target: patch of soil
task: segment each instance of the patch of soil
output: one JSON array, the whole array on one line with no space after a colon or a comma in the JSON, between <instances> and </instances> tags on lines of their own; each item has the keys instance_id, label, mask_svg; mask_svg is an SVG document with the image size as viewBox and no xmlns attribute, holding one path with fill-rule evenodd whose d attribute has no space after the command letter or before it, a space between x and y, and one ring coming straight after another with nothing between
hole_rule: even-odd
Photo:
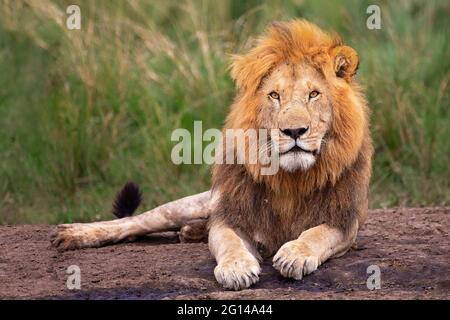
<instances>
[{"instance_id":1,"label":"patch of soil","mask_svg":"<svg viewBox=\"0 0 450 320\"><path fill-rule=\"evenodd\" d=\"M49 235L54 226L42 225L0 226L0 299L7 299L182 299L406 299L450 299L450 224L449 219L450 207L405 209L371 210L368 220L358 235L357 248L350 251L342 257L330 260L322 265L317 271L300 281L285 280L271 266L270 260L264 263L260 282L250 289L237 292L223 290L214 279L213 272L215 264L205 243L179 243L176 233L152 235L133 243L123 243L107 247L60 252L50 246ZM70 290L66 288L67 268L72 265L80 266L81 273L81 290ZM378 265L381 271L381 289L370 291L365 284L369 276L366 272L369 265Z\"/></svg>"}]
</instances>

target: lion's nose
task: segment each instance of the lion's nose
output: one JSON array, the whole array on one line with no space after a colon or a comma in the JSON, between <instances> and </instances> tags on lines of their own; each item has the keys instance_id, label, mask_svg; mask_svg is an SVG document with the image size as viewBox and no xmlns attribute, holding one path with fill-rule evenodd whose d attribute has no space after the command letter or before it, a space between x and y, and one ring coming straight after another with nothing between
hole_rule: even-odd
<instances>
[{"instance_id":1,"label":"lion's nose","mask_svg":"<svg viewBox=\"0 0 450 320\"><path fill-rule=\"evenodd\" d=\"M282 132L283 133L288 136L295 140L296 139L304 134L308 131L309 127L300 127L302 128L298 128L290 129L291 128L285 129L280 129Z\"/></svg>"}]
</instances>

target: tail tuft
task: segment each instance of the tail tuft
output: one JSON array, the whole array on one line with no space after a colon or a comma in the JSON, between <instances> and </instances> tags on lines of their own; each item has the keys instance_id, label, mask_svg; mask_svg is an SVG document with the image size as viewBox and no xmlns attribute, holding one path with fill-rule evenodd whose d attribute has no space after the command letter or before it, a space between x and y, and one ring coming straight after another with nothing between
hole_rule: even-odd
<instances>
[{"instance_id":1,"label":"tail tuft","mask_svg":"<svg viewBox=\"0 0 450 320\"><path fill-rule=\"evenodd\" d=\"M136 183L132 182L128 182L117 194L113 203L113 208L112 213L118 218L123 218L129 216L131 216L140 204L142 200L142 194L139 187Z\"/></svg>"}]
</instances>

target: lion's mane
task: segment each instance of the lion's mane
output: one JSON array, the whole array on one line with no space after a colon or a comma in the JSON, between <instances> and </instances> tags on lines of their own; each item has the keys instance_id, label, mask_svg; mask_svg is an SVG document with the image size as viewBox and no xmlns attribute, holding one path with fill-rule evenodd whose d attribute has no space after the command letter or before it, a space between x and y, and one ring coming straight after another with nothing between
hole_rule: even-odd
<instances>
[{"instance_id":1,"label":"lion's mane","mask_svg":"<svg viewBox=\"0 0 450 320\"><path fill-rule=\"evenodd\" d=\"M313 167L306 171L288 172L281 170L276 175L261 175L259 165L218 164L213 166L213 190L220 195L219 206L210 219L228 224L239 229L253 241L259 238L258 243L268 255L272 254L280 245L299 236L302 231L325 222L346 232L356 220L361 225L365 219L368 203L368 189L371 167L372 146L368 128L368 108L362 90L353 78L358 62L358 57L353 49L344 45L339 37L325 32L318 27L304 20L293 20L288 22L272 24L258 41L255 47L245 54L233 56L231 74L236 83L238 93L226 120L225 128L238 129L257 129L260 106L256 93L263 79L274 67L283 62L296 64L302 61L307 62L324 74L330 89L333 115L331 127L327 135L326 142ZM337 70L335 66L337 57L343 57L343 68Z\"/></svg>"}]
</instances>

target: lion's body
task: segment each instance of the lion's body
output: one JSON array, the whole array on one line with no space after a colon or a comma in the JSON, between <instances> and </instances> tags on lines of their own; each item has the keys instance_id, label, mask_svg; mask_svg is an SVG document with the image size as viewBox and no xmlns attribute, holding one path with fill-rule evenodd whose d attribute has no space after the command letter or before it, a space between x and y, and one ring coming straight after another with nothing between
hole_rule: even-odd
<instances>
[{"instance_id":1,"label":"lion's body","mask_svg":"<svg viewBox=\"0 0 450 320\"><path fill-rule=\"evenodd\" d=\"M272 113L265 113L261 111L258 95L254 94L262 78L276 66L286 62L293 65L305 60L310 62L323 72L329 88L333 107L332 111L333 117L329 134L329 141L313 167L306 171L300 170L293 172L280 171L277 175L259 176L258 166L234 165L215 165L213 172L213 190L217 190L221 195L217 210L212 214L211 221L218 220L244 232L253 243L263 250L266 255L272 255L283 243L297 238L305 230L323 224L338 228L346 234L356 218L361 226L366 217L368 204L368 188L371 170L372 146L368 126L368 109L360 87L348 77L349 83L331 73L330 59L326 55L342 42L337 37L326 34L316 27L303 20L273 26L260 41L258 45L245 56L236 58L233 67L233 75L241 90L227 119L226 128L248 129L261 127L261 123L270 122L260 118L262 113L265 117L272 117ZM289 80L285 76L282 81L289 84Z\"/></svg>"},{"instance_id":2,"label":"lion's body","mask_svg":"<svg viewBox=\"0 0 450 320\"><path fill-rule=\"evenodd\" d=\"M360 226L365 222L368 206L368 183L370 176L370 161L371 147L368 140L363 146L357 160L347 169L343 172L336 183L327 182L323 187L306 195L300 195L293 190L282 190L278 194L265 184L255 182L242 166L231 166L218 172L216 178L231 188L224 189L217 208L210 216L210 223L216 220L220 220L231 226L244 232L258 248L264 257L272 256L284 243L297 238L304 231L324 223L342 230L347 233L353 221L357 219Z\"/></svg>"},{"instance_id":3,"label":"lion's body","mask_svg":"<svg viewBox=\"0 0 450 320\"><path fill-rule=\"evenodd\" d=\"M234 57L231 74L237 84L238 92L226 121L225 129L276 129L277 134L270 134L271 143L277 145L280 151L280 170L270 176L261 174L262 163L215 164L213 168L212 192L208 192L175 201L135 217L129 217L114 221L88 224L59 225L53 244L67 248L90 247L112 243L139 235L181 227L192 220L209 218L209 246L218 263L215 272L216 279L227 288L240 289L248 287L259 279L261 256L273 256L274 266L284 276L299 279L313 271L328 258L345 253L355 241L357 230L365 222L368 206L368 190L371 171L372 144L369 132L368 110L362 90L353 78L358 65L358 56L352 48L343 45L340 39L303 20L295 20L272 25L254 48L246 54Z\"/></svg>"}]
</instances>

